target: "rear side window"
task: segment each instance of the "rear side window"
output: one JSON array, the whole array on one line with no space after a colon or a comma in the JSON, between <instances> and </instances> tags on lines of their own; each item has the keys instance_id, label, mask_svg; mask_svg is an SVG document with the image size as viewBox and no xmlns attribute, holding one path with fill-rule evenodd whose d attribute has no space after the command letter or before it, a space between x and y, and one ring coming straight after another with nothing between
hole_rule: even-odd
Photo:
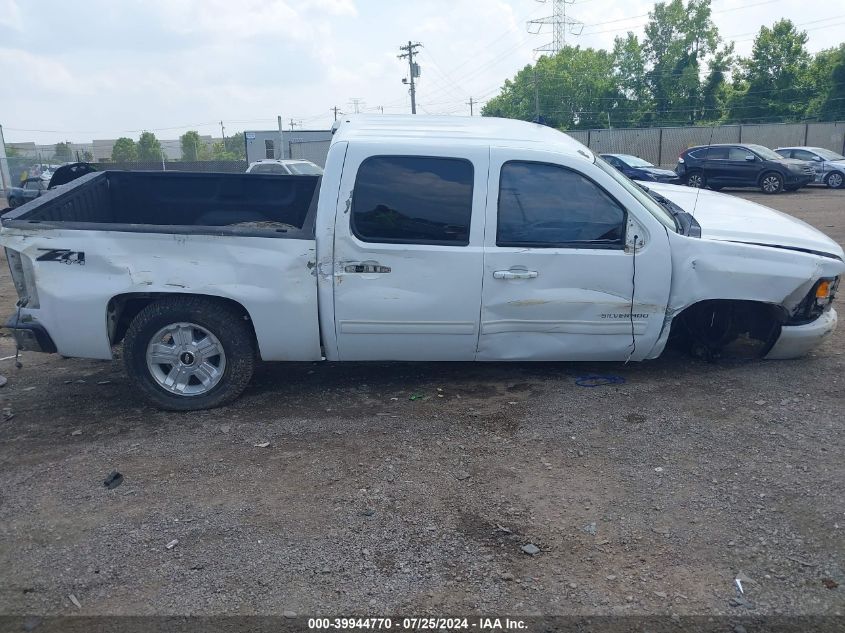
<instances>
[{"instance_id":1,"label":"rear side window","mask_svg":"<svg viewBox=\"0 0 845 633\"><path fill-rule=\"evenodd\" d=\"M727 159L728 157L729 149L725 147L705 147L688 153L691 157L698 160L713 159Z\"/></svg>"},{"instance_id":2,"label":"rear side window","mask_svg":"<svg viewBox=\"0 0 845 633\"><path fill-rule=\"evenodd\" d=\"M623 246L625 213L622 207L593 181L575 171L551 164L514 161L505 164L501 169L498 213L497 246L567 247L590 248L614 248Z\"/></svg>"},{"instance_id":3,"label":"rear side window","mask_svg":"<svg viewBox=\"0 0 845 633\"><path fill-rule=\"evenodd\" d=\"M351 213L351 229L354 235L363 241L368 242L467 246L469 237L473 189L473 166L468 160L436 157L378 156L366 159L359 168L355 183Z\"/></svg>"}]
</instances>

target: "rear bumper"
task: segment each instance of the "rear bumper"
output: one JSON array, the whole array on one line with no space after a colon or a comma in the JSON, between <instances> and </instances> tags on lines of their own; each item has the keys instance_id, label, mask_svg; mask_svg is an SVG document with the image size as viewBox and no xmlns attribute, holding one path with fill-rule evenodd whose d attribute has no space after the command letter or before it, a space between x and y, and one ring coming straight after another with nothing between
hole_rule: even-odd
<instances>
[{"instance_id":1,"label":"rear bumper","mask_svg":"<svg viewBox=\"0 0 845 633\"><path fill-rule=\"evenodd\" d=\"M836 329L837 321L837 312L831 307L815 320L804 325L790 326L786 325L782 327L780 335L771 349L765 357L767 359L790 359L803 356L817 346Z\"/></svg>"},{"instance_id":2,"label":"rear bumper","mask_svg":"<svg viewBox=\"0 0 845 633\"><path fill-rule=\"evenodd\" d=\"M56 346L51 337L43 325L35 321L22 321L18 319L17 315L13 315L7 319L4 328L10 330L15 339L18 348L23 351L29 351L49 353L55 353L57 350Z\"/></svg>"}]
</instances>

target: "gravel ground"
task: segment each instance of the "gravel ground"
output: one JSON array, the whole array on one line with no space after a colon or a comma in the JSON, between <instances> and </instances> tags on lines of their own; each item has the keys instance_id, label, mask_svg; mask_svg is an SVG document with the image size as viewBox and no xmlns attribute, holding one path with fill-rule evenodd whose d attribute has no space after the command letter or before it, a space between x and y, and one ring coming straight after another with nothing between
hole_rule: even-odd
<instances>
[{"instance_id":1,"label":"gravel ground","mask_svg":"<svg viewBox=\"0 0 845 633\"><path fill-rule=\"evenodd\" d=\"M844 327L809 358L787 362L725 361L709 364L673 353L645 364L266 364L240 401L224 409L188 414L161 413L138 400L119 364L24 353L20 371L7 358L0 365L9 382L0 392L0 614L384 614L404 613L840 615L845 611L845 420ZM804 219L845 243L845 193L816 188L774 197L739 192ZM594 371L622 375L626 384L593 388L576 387L575 376ZM15 296L4 264L0 281L0 305L10 314ZM123 485L107 491L102 480L115 468L125 476ZM15 353L10 339L1 337L0 357ZM744 582L744 597L734 587L737 576Z\"/></svg>"}]
</instances>

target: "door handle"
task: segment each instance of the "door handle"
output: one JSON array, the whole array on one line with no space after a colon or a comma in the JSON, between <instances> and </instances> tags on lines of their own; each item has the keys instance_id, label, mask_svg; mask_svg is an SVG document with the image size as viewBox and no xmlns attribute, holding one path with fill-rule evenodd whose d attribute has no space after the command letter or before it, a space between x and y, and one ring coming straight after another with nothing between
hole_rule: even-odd
<instances>
[{"instance_id":1,"label":"door handle","mask_svg":"<svg viewBox=\"0 0 845 633\"><path fill-rule=\"evenodd\" d=\"M381 265L377 262L369 261L364 262L357 262L347 263L344 267L344 272L349 273L391 273L391 267Z\"/></svg>"},{"instance_id":2,"label":"door handle","mask_svg":"<svg viewBox=\"0 0 845 633\"><path fill-rule=\"evenodd\" d=\"M494 271L493 276L496 279L514 280L517 279L530 279L538 277L538 271L516 270L504 270L502 271Z\"/></svg>"}]
</instances>

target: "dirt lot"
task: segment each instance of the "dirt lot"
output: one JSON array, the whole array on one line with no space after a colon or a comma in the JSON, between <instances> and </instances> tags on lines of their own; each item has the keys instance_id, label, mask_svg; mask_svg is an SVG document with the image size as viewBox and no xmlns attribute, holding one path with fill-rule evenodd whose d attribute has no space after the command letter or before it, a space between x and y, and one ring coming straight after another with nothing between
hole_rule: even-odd
<instances>
[{"instance_id":1,"label":"dirt lot","mask_svg":"<svg viewBox=\"0 0 845 633\"><path fill-rule=\"evenodd\" d=\"M0 392L5 413L0 420L0 613L77 614L450 614L842 614L845 610L845 327L810 358L790 362L726 361L710 364L673 354L645 364L305 364L264 366L243 398L229 408L190 414L161 413L138 400L119 363L95 362L24 353L20 371L6 358L0 365L9 382ZM796 215L845 243L845 193L812 189L774 197L741 193ZM595 371L623 376L626 384L593 388L576 387L575 376ZM3 314L12 312L14 295L4 262L0 298ZM113 468L125 475L124 485L108 491L102 481ZM15 353L11 340L2 337L0 357ZM746 593L740 597L733 581L740 574ZM521 551L527 543L540 548L534 557Z\"/></svg>"}]
</instances>

